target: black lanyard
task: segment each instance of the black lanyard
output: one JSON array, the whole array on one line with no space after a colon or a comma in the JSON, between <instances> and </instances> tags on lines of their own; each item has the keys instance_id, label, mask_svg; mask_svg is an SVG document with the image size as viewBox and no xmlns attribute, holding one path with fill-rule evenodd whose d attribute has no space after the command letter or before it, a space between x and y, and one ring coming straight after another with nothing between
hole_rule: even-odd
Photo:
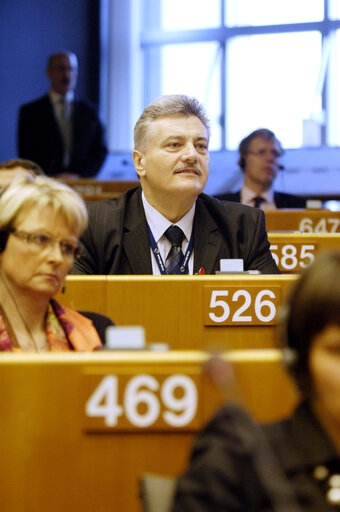
<instances>
[{"instance_id":1,"label":"black lanyard","mask_svg":"<svg viewBox=\"0 0 340 512\"><path fill-rule=\"evenodd\" d=\"M148 226L149 240L152 251L155 256L157 264L159 268L161 275L168 275L166 269L156 242L149 225ZM188 247L181 263L179 276L187 273L188 263L193 250L193 228L188 246Z\"/></svg>"}]
</instances>

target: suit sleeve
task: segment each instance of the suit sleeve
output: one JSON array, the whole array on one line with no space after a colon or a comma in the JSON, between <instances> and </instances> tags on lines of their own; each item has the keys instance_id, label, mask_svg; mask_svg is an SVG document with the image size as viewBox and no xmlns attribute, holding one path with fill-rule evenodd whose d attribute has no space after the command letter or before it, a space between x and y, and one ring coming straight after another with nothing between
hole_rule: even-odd
<instances>
[{"instance_id":1,"label":"suit sleeve","mask_svg":"<svg viewBox=\"0 0 340 512\"><path fill-rule=\"evenodd\" d=\"M97 202L87 203L89 218L88 225L81 237L79 243L80 255L74 262L70 273L76 275L98 275L107 273L101 269L100 258L101 248L103 244L103 240L101 238L102 230L96 230L96 225L99 226L101 221L100 216L101 209Z\"/></svg>"},{"instance_id":2,"label":"suit sleeve","mask_svg":"<svg viewBox=\"0 0 340 512\"><path fill-rule=\"evenodd\" d=\"M91 104L81 101L75 103L74 114L74 129L73 152L73 159L70 164L72 172L75 172L86 178L94 177L100 169L107 155L107 149L105 141L105 131L95 109Z\"/></svg>"},{"instance_id":3,"label":"suit sleeve","mask_svg":"<svg viewBox=\"0 0 340 512\"><path fill-rule=\"evenodd\" d=\"M96 175L100 169L103 164L107 154L107 148L105 142L105 135L103 126L100 120L97 117L96 123L96 127L94 133L93 145L92 150L87 160L87 177L92 177Z\"/></svg>"},{"instance_id":4,"label":"suit sleeve","mask_svg":"<svg viewBox=\"0 0 340 512\"><path fill-rule=\"evenodd\" d=\"M84 275L106 275L116 273L117 266L120 260L121 248L122 225L124 216L124 207L117 207L117 203L123 203L122 196L121 197L104 201L95 201L87 203L89 218L88 226L81 237L79 244L81 253L80 258L76 259L71 270L71 274Z\"/></svg>"},{"instance_id":5,"label":"suit sleeve","mask_svg":"<svg viewBox=\"0 0 340 512\"><path fill-rule=\"evenodd\" d=\"M79 242L80 254L79 258L75 260L71 269L70 274L77 275L100 275L101 273L98 266L98 258L96 254L97 253L95 245L91 239L91 237L88 228Z\"/></svg>"},{"instance_id":6,"label":"suit sleeve","mask_svg":"<svg viewBox=\"0 0 340 512\"><path fill-rule=\"evenodd\" d=\"M178 480L172 511L173 512L248 512L252 510L268 510L265 506L267 499L253 463L251 450L247 447L239 434L241 428L249 440L250 446L256 443L256 434L253 430L252 423L247 414L235 405L223 407L201 432L195 443L187 470Z\"/></svg>"},{"instance_id":7,"label":"suit sleeve","mask_svg":"<svg viewBox=\"0 0 340 512\"><path fill-rule=\"evenodd\" d=\"M251 247L248 257L245 262L245 270L259 270L264 274L281 274L272 256L265 226L265 217L264 212L258 209L252 208L252 213L256 215L255 223ZM251 235L252 227L248 235Z\"/></svg>"},{"instance_id":8,"label":"suit sleeve","mask_svg":"<svg viewBox=\"0 0 340 512\"><path fill-rule=\"evenodd\" d=\"M28 113L26 107L21 107L19 111L18 124L17 140L18 148L18 153L19 157L36 161L35 154L34 150L31 148L34 148L34 140L32 136L34 135L32 127Z\"/></svg>"},{"instance_id":9,"label":"suit sleeve","mask_svg":"<svg viewBox=\"0 0 340 512\"><path fill-rule=\"evenodd\" d=\"M220 201L204 194L202 194L197 202L197 211L200 216L199 220L200 224L204 222L208 215L209 229L216 230L218 241L220 248L216 258L215 267L219 266L220 260L226 258L239 258L243 260L244 264L244 270L258 270L265 274L276 274L280 273L270 251L270 246L265 227L265 219L264 212L256 208L229 201Z\"/></svg>"}]
</instances>

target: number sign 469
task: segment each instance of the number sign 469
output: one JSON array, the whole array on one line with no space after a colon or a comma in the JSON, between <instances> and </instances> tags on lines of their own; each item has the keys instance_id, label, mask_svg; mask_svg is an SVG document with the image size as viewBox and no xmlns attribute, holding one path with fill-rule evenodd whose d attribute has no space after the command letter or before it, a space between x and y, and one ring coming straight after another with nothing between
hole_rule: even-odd
<instances>
[{"instance_id":1,"label":"number sign 469","mask_svg":"<svg viewBox=\"0 0 340 512\"><path fill-rule=\"evenodd\" d=\"M144 374L136 375L107 375L102 378L99 383L97 378L95 389L91 385L92 390L85 406L85 425L88 430L94 429L105 430L109 429L124 430L146 429L169 430L194 426L196 418L198 401L197 382L197 375L193 376L182 374L173 374L169 376L160 376Z\"/></svg>"}]
</instances>

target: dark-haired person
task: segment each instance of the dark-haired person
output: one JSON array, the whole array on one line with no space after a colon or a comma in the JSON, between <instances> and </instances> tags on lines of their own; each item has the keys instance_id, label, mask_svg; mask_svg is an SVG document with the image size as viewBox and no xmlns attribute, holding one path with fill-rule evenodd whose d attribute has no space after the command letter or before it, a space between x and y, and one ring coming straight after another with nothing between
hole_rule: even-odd
<instances>
[{"instance_id":1,"label":"dark-haired person","mask_svg":"<svg viewBox=\"0 0 340 512\"><path fill-rule=\"evenodd\" d=\"M82 177L93 177L97 174L105 159L107 150L104 139L104 130L93 105L79 98L75 94L78 72L78 61L75 53L65 51L50 55L47 64L46 73L50 81L50 91L42 97L21 107L19 112L18 129L18 151L20 157L32 160L40 165L48 176L56 176L67 179L74 179Z\"/></svg>"},{"instance_id":2,"label":"dark-haired person","mask_svg":"<svg viewBox=\"0 0 340 512\"><path fill-rule=\"evenodd\" d=\"M26 159L17 158L15 159L8 160L0 163L0 189L8 185L12 181L15 176L28 174L39 175L44 175L44 173L40 166L34 162Z\"/></svg>"},{"instance_id":3,"label":"dark-haired person","mask_svg":"<svg viewBox=\"0 0 340 512\"><path fill-rule=\"evenodd\" d=\"M258 270L264 273L280 273L270 253L263 212L234 203L221 202L203 193L209 175L209 124L204 108L196 99L183 95L167 95L158 98L145 108L135 126L133 160L141 185L128 191L117 198L88 203L89 224L81 239L82 255L73 265L72 274L147 274L160 275L175 274L180 275L202 273L213 274L220 269L220 259L233 258L244 259L244 270Z\"/></svg>"},{"instance_id":4,"label":"dark-haired person","mask_svg":"<svg viewBox=\"0 0 340 512\"><path fill-rule=\"evenodd\" d=\"M239 146L239 159L238 163L244 174L244 182L240 191L234 192L228 192L214 196L221 200L233 201L263 209L298 208L306 208L306 200L302 197L290 194L275 191L273 187L275 179L279 170L283 168L280 163L280 158L283 154L283 149L280 142L272 131L263 128L255 131L242 140Z\"/></svg>"},{"instance_id":5,"label":"dark-haired person","mask_svg":"<svg viewBox=\"0 0 340 512\"><path fill-rule=\"evenodd\" d=\"M7 170L20 170L29 171L36 175L44 175L43 169L36 163L30 160L21 158L15 158L13 159L7 160L0 163L0 171Z\"/></svg>"},{"instance_id":6,"label":"dark-haired person","mask_svg":"<svg viewBox=\"0 0 340 512\"><path fill-rule=\"evenodd\" d=\"M323 253L305 271L294 285L282 317L280 329L281 342L287 362L301 392L301 401L291 417L277 423L260 426L254 423L244 410L232 404L223 407L200 434L195 444L187 472L179 479L173 512L265 512L332 512L340 509L340 253Z\"/></svg>"},{"instance_id":7,"label":"dark-haired person","mask_svg":"<svg viewBox=\"0 0 340 512\"><path fill-rule=\"evenodd\" d=\"M90 319L69 307L64 307L53 299L60 289L71 267L78 250L78 240L88 220L85 204L78 194L69 187L50 178L27 174L13 178L11 184L1 193L0 202L0 351L90 351L101 348L102 343L97 330ZM108 321L107 317L102 318L97 315L89 315L95 322Z\"/></svg>"}]
</instances>

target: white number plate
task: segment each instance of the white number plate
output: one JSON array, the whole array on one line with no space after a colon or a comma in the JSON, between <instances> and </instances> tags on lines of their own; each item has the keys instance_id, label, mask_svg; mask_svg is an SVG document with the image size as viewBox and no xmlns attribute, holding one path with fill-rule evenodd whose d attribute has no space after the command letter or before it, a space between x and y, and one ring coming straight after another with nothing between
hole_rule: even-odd
<instances>
[{"instance_id":1,"label":"white number plate","mask_svg":"<svg viewBox=\"0 0 340 512\"><path fill-rule=\"evenodd\" d=\"M280 286L275 286L265 288L258 286L245 287L233 286L228 286L228 288L216 287L211 287L207 286L204 290L204 325L213 325L217 326L234 325L272 325L277 323L277 310L280 303Z\"/></svg>"},{"instance_id":2,"label":"white number plate","mask_svg":"<svg viewBox=\"0 0 340 512\"><path fill-rule=\"evenodd\" d=\"M104 376L92 375L85 375L86 381L84 387L86 391L84 425L86 430L114 430L118 431L141 430L154 430L161 431L182 429L187 430L196 430L199 426L198 410L199 386L199 375L177 374L166 375L153 375L149 374L127 375L108 374Z\"/></svg>"},{"instance_id":3,"label":"white number plate","mask_svg":"<svg viewBox=\"0 0 340 512\"><path fill-rule=\"evenodd\" d=\"M271 244L270 249L274 259L280 270L284 272L299 272L305 268L314 261L316 253L318 252L318 244L312 244L294 243L296 242L287 244L282 243L276 244Z\"/></svg>"},{"instance_id":4,"label":"white number plate","mask_svg":"<svg viewBox=\"0 0 340 512\"><path fill-rule=\"evenodd\" d=\"M320 219L314 221L310 218L302 218L299 225L299 231L307 233L335 233L340 232L340 218L327 218L323 217Z\"/></svg>"}]
</instances>

